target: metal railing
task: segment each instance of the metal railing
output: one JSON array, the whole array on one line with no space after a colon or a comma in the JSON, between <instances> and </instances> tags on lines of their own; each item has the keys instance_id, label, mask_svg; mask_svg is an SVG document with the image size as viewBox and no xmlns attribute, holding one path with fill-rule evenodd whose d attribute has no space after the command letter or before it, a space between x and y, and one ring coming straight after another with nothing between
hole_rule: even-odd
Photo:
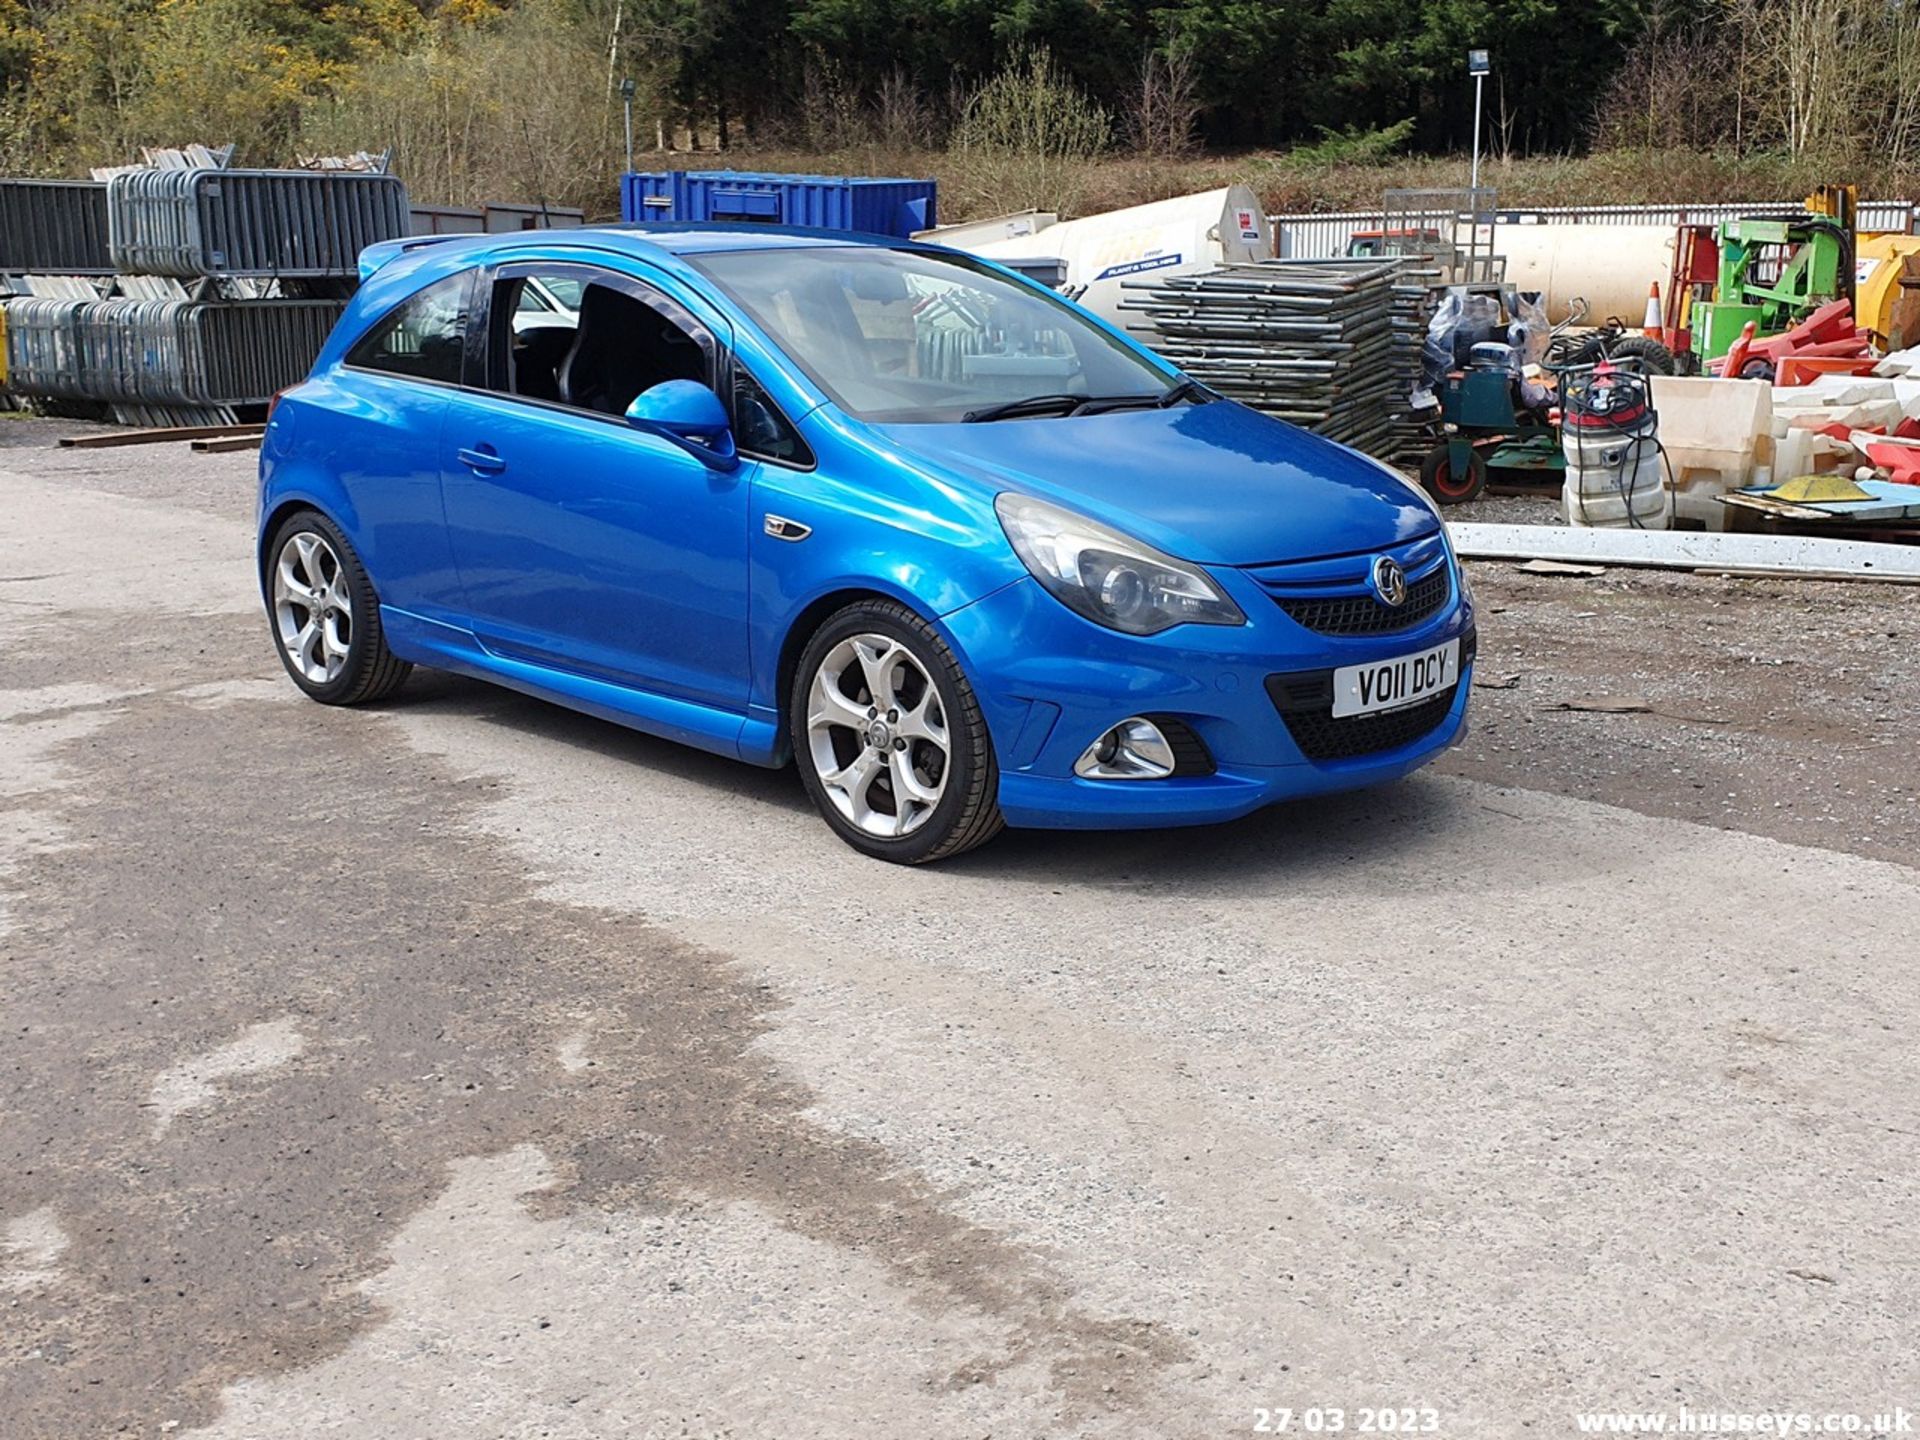
<instances>
[{"instance_id":1,"label":"metal railing","mask_svg":"<svg viewBox=\"0 0 1920 1440\"><path fill-rule=\"evenodd\" d=\"M0 178L0 273L111 274L114 267L109 253L106 184L88 181Z\"/></svg>"},{"instance_id":2,"label":"metal railing","mask_svg":"<svg viewBox=\"0 0 1920 1440\"><path fill-rule=\"evenodd\" d=\"M326 277L355 275L360 251L375 242L407 236L411 214L404 184L397 177L375 174L195 169L136 171L109 180L107 203L112 261L121 271L181 277L220 276Z\"/></svg>"},{"instance_id":3,"label":"metal railing","mask_svg":"<svg viewBox=\"0 0 1920 1440\"><path fill-rule=\"evenodd\" d=\"M1493 212L1498 226L1589 224L1646 225L1715 224L1748 216L1784 216L1804 213L1804 207L1791 202L1755 202L1740 204L1690 205L1602 205L1551 207L1499 207ZM1345 255L1348 243L1360 232L1382 230L1385 224L1381 210L1348 212L1280 214L1269 217L1274 231L1277 254L1282 258L1318 259ZM1862 201L1857 224L1862 231L1920 232L1920 207L1909 201Z\"/></svg>"},{"instance_id":4,"label":"metal railing","mask_svg":"<svg viewBox=\"0 0 1920 1440\"><path fill-rule=\"evenodd\" d=\"M7 385L13 393L47 399L211 408L264 403L276 392L303 379L344 306L330 301L270 300L224 303L171 299L118 299L100 300L19 298L6 302Z\"/></svg>"}]
</instances>

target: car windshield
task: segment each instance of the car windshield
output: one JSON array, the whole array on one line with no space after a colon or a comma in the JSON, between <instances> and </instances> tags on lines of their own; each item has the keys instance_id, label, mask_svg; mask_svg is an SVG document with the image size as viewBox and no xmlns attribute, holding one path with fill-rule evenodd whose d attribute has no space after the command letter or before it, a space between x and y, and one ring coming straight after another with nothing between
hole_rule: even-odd
<instances>
[{"instance_id":1,"label":"car windshield","mask_svg":"<svg viewBox=\"0 0 1920 1440\"><path fill-rule=\"evenodd\" d=\"M824 246L713 253L695 261L847 414L874 422L949 422L1000 411L1058 415L1072 410L1075 398L1161 397L1180 377L1145 358L1064 302L965 257L872 246ZM1018 402L1039 401L1030 411Z\"/></svg>"}]
</instances>

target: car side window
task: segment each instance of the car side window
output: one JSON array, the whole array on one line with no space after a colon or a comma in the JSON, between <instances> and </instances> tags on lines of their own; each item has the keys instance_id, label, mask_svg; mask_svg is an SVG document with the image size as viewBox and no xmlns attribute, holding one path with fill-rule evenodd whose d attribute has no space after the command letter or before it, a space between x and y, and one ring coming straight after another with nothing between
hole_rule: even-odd
<instances>
[{"instance_id":1,"label":"car side window","mask_svg":"<svg viewBox=\"0 0 1920 1440\"><path fill-rule=\"evenodd\" d=\"M735 444L743 454L803 468L814 464L813 455L795 428L756 380L736 363L733 369L733 419Z\"/></svg>"},{"instance_id":2,"label":"car side window","mask_svg":"<svg viewBox=\"0 0 1920 1440\"><path fill-rule=\"evenodd\" d=\"M471 273L464 272L429 285L382 318L351 348L344 363L353 367L411 378L458 384L462 381L464 338Z\"/></svg>"},{"instance_id":3,"label":"car side window","mask_svg":"<svg viewBox=\"0 0 1920 1440\"><path fill-rule=\"evenodd\" d=\"M589 279L577 272L532 270L508 275L495 281L493 355L488 387L508 395L619 417L642 391L670 379L689 379L711 383L710 343L669 302L650 303L621 283Z\"/></svg>"}]
</instances>

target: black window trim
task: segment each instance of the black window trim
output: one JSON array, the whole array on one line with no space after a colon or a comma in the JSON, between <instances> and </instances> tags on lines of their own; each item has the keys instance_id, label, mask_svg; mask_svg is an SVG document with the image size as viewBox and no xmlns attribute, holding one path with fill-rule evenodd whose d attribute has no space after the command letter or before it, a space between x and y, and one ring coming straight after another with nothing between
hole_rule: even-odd
<instances>
[{"instance_id":1,"label":"black window trim","mask_svg":"<svg viewBox=\"0 0 1920 1440\"><path fill-rule=\"evenodd\" d=\"M800 445L804 459L784 459L740 445L739 454L760 463L800 473L811 473L818 469L817 456L803 434L751 367L745 364L736 350L730 348L724 353L728 384L722 397L728 410L737 445L741 433L736 402L735 373L742 374L757 388L767 404Z\"/></svg>"}]
</instances>

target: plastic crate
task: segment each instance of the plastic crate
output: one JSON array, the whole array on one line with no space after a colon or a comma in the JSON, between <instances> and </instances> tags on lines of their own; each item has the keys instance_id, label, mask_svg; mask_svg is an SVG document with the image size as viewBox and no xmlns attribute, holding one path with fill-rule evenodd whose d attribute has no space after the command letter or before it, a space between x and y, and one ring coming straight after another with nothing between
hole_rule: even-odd
<instances>
[{"instance_id":1,"label":"plastic crate","mask_svg":"<svg viewBox=\"0 0 1920 1440\"><path fill-rule=\"evenodd\" d=\"M681 221L717 224L769 224L840 230L903 238L937 225L936 184L933 180L711 171L631 172L622 178L622 216L629 221Z\"/></svg>"}]
</instances>

